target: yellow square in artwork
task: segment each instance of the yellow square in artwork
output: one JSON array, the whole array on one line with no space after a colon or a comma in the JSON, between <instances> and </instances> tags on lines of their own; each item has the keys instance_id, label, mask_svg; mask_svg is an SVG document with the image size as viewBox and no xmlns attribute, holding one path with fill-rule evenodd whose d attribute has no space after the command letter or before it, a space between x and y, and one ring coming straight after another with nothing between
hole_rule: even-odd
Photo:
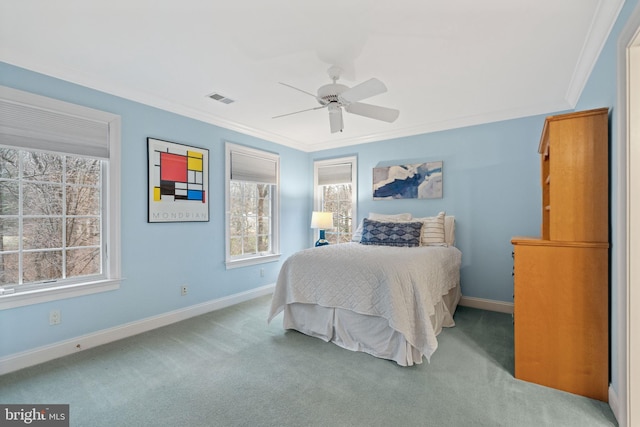
<instances>
[{"instance_id":1,"label":"yellow square in artwork","mask_svg":"<svg viewBox=\"0 0 640 427\"><path fill-rule=\"evenodd\" d=\"M161 201L161 196L160 187L154 187L153 190L153 200L156 201Z\"/></svg>"},{"instance_id":2,"label":"yellow square in artwork","mask_svg":"<svg viewBox=\"0 0 640 427\"><path fill-rule=\"evenodd\" d=\"M199 171L203 171L203 161L201 153L198 158L193 156L195 154L199 154L199 153L189 152L188 159L187 169L190 170Z\"/></svg>"}]
</instances>

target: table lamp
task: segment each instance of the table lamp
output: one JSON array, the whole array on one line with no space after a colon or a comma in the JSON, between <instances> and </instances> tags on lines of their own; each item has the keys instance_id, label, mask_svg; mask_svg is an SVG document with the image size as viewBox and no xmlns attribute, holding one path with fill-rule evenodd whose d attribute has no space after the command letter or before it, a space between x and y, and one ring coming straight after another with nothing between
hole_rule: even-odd
<instances>
[{"instance_id":1,"label":"table lamp","mask_svg":"<svg viewBox=\"0 0 640 427\"><path fill-rule=\"evenodd\" d=\"M334 227L333 222L333 212L324 212L314 211L313 213L312 211L311 228L319 229L319 239L315 242L315 247L327 245L330 243L325 239L325 229L332 228Z\"/></svg>"}]
</instances>

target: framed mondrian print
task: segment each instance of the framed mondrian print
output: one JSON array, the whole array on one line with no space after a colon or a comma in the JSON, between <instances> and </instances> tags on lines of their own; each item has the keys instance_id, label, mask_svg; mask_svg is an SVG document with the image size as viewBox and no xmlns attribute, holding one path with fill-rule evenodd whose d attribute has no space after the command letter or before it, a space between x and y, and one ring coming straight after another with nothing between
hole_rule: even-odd
<instances>
[{"instance_id":1,"label":"framed mondrian print","mask_svg":"<svg viewBox=\"0 0 640 427\"><path fill-rule=\"evenodd\" d=\"M209 150L152 138L147 138L148 152L148 222L152 223L161 222L204 222L209 221L208 181L209 177Z\"/></svg>"}]
</instances>

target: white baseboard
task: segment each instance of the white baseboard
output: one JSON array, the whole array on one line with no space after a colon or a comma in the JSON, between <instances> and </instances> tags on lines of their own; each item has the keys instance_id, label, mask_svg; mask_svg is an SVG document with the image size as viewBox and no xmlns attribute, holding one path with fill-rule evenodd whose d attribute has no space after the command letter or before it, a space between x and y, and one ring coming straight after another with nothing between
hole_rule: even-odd
<instances>
[{"instance_id":1,"label":"white baseboard","mask_svg":"<svg viewBox=\"0 0 640 427\"><path fill-rule=\"evenodd\" d=\"M620 402L617 394L611 385L609 385L608 394L608 402L611 409L617 421L619 426L626 426L626 414L621 413Z\"/></svg>"},{"instance_id":2,"label":"white baseboard","mask_svg":"<svg viewBox=\"0 0 640 427\"><path fill-rule=\"evenodd\" d=\"M504 313L513 314L513 303L479 298L462 296L459 305L474 308Z\"/></svg>"},{"instance_id":3,"label":"white baseboard","mask_svg":"<svg viewBox=\"0 0 640 427\"><path fill-rule=\"evenodd\" d=\"M10 355L0 359L0 375L15 371L101 345L145 332L190 318L227 307L259 297L273 293L276 284L271 284L244 292L176 310L162 314L67 340L30 350Z\"/></svg>"}]
</instances>

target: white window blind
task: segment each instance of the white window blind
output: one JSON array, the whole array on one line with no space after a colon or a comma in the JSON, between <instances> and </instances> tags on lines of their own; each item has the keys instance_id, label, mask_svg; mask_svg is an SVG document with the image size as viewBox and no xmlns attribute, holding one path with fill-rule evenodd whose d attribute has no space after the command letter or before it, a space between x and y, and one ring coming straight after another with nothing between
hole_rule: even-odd
<instances>
[{"instance_id":1,"label":"white window blind","mask_svg":"<svg viewBox=\"0 0 640 427\"><path fill-rule=\"evenodd\" d=\"M231 156L230 179L235 180L244 181L267 184L277 184L277 163L275 160L249 154L231 150Z\"/></svg>"},{"instance_id":2,"label":"white window blind","mask_svg":"<svg viewBox=\"0 0 640 427\"><path fill-rule=\"evenodd\" d=\"M335 164L318 167L318 185L330 185L351 183L352 179L352 163L344 163L340 164Z\"/></svg>"},{"instance_id":3,"label":"white window blind","mask_svg":"<svg viewBox=\"0 0 640 427\"><path fill-rule=\"evenodd\" d=\"M105 159L109 159L109 139L110 123L104 120L105 113L66 103L65 111L60 111L61 101L56 101L56 111L48 106L47 98L21 92L11 88L0 86L0 143L21 148L70 154Z\"/></svg>"}]
</instances>

